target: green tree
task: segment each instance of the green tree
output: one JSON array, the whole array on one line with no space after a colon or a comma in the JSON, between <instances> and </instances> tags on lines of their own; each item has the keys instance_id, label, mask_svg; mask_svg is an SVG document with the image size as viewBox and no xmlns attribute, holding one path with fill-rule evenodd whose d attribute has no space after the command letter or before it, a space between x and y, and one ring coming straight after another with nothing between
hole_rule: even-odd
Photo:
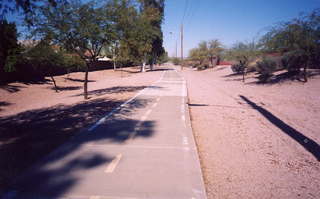
<instances>
[{"instance_id":1,"label":"green tree","mask_svg":"<svg viewBox=\"0 0 320 199\"><path fill-rule=\"evenodd\" d=\"M304 80L307 81L307 69L310 65L314 65L319 64L320 56L320 50L319 46L320 42L320 9L314 11L308 15L303 15L299 17L288 22L282 23L274 27L262 37L261 42L263 44L264 50L274 52L279 52L285 54L285 58L287 61L292 60L297 60L289 63L287 69L290 71L295 71L299 73L301 68L303 68Z\"/></svg>"},{"instance_id":2,"label":"green tree","mask_svg":"<svg viewBox=\"0 0 320 199\"><path fill-rule=\"evenodd\" d=\"M41 10L35 23L35 33L41 36L45 36L50 37L53 42L63 47L69 51L77 54L86 62L86 66L84 86L84 98L88 100L88 77L90 66L96 62L102 48L111 41L111 21L106 14L105 6L98 5L93 2L89 2L83 4L78 1L72 1L71 3L65 4L59 4L55 7L45 6L41 7Z\"/></svg>"},{"instance_id":3,"label":"green tree","mask_svg":"<svg viewBox=\"0 0 320 199\"><path fill-rule=\"evenodd\" d=\"M56 82L53 76L56 68L65 65L63 54L61 52L57 52L50 46L49 41L45 40L40 41L37 45L26 52L24 56L27 60L27 64L28 64L36 69L35 70L39 72L45 74L41 74L41 76L49 75L54 85L55 91L58 92L58 88L56 84Z\"/></svg>"},{"instance_id":4,"label":"green tree","mask_svg":"<svg viewBox=\"0 0 320 199\"><path fill-rule=\"evenodd\" d=\"M197 63L197 65L202 65L205 60L208 56L206 48L202 48L204 47L203 45L201 49L201 47L197 48L194 48L189 51L189 57L192 61L196 61Z\"/></svg>"},{"instance_id":5,"label":"green tree","mask_svg":"<svg viewBox=\"0 0 320 199\"><path fill-rule=\"evenodd\" d=\"M115 31L115 40L110 51L116 52L117 61L124 63L134 62L133 63L142 64L141 71L145 71L145 65L150 62L151 68L158 58L164 53L164 49L162 45L162 33L161 26L163 18L164 4L164 0L138 0L134 1L124 0L113 0L107 3L107 6L111 12L110 15L112 19Z\"/></svg>"},{"instance_id":6,"label":"green tree","mask_svg":"<svg viewBox=\"0 0 320 199\"><path fill-rule=\"evenodd\" d=\"M158 62L157 61L165 52L164 48L163 47L163 35L161 27L162 24L164 19L164 14L165 0L139 0L141 4L141 9L142 13L144 12L147 16L148 17L143 20L150 20L150 26L151 24L153 30L149 33L153 34L151 45L152 47L150 57L150 61L151 70L153 70L153 65Z\"/></svg>"},{"instance_id":7,"label":"green tree","mask_svg":"<svg viewBox=\"0 0 320 199\"><path fill-rule=\"evenodd\" d=\"M217 60L217 64L218 63L221 57L221 54L224 49L223 48L221 42L217 39L213 39L215 40L210 40L208 43L208 53L210 61L212 66L214 65L213 61L216 57Z\"/></svg>"},{"instance_id":8,"label":"green tree","mask_svg":"<svg viewBox=\"0 0 320 199\"><path fill-rule=\"evenodd\" d=\"M4 78L4 73L7 72L11 72L15 69L15 65L17 61L17 55L19 54L20 50L20 46L18 45L17 38L18 34L17 33L16 25L13 23L9 23L5 20L1 20L0 23L0 74L0 78Z\"/></svg>"},{"instance_id":9,"label":"green tree","mask_svg":"<svg viewBox=\"0 0 320 199\"><path fill-rule=\"evenodd\" d=\"M259 46L256 42L252 41L253 42L246 42L248 43L241 42L235 43L231 49L227 52L227 58L235 60L239 63L233 67L236 68L237 68L238 72L242 73L243 75L243 83L245 80L245 74L246 74L249 63L253 61L261 54Z\"/></svg>"},{"instance_id":10,"label":"green tree","mask_svg":"<svg viewBox=\"0 0 320 199\"><path fill-rule=\"evenodd\" d=\"M194 48L190 50L189 54L189 58L193 61L199 62L198 63L198 65L202 67L203 64L214 66L214 62L213 64L214 59L219 59L223 50L222 45L217 39L213 39L215 40L205 41L203 41L199 43L197 48ZM208 61L205 63L206 59ZM211 61L210 62L210 63L207 62Z\"/></svg>"},{"instance_id":11,"label":"green tree","mask_svg":"<svg viewBox=\"0 0 320 199\"><path fill-rule=\"evenodd\" d=\"M48 6L55 6L59 3L61 4L66 3L69 1L67 0L1 0L0 3L0 16L1 18L5 18L9 13L21 13L21 10L24 17L25 23L26 21L28 25L33 25L33 21L36 16L36 13L40 7L41 4L47 3Z\"/></svg>"}]
</instances>

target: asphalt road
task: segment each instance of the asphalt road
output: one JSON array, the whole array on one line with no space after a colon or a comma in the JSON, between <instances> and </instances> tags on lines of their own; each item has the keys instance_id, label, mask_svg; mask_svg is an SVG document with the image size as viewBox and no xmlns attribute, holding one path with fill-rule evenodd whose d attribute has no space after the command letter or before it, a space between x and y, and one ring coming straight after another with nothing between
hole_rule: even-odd
<instances>
[{"instance_id":1,"label":"asphalt road","mask_svg":"<svg viewBox=\"0 0 320 199\"><path fill-rule=\"evenodd\" d=\"M189 113L187 107L187 94L186 83L177 70L164 70L160 79L151 86L145 89L134 98L100 120L89 129L62 146L32 168L24 175L18 179L14 185L4 198L9 199L110 199L152 198L157 199L173 198L178 199L201 199L206 197L197 151L191 128Z\"/></svg>"}]
</instances>

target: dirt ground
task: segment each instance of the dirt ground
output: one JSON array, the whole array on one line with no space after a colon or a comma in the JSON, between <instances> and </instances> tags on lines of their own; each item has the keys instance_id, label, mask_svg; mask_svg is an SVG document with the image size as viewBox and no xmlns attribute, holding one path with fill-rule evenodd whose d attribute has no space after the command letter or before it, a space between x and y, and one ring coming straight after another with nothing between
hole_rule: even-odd
<instances>
[{"instance_id":1,"label":"dirt ground","mask_svg":"<svg viewBox=\"0 0 320 199\"><path fill-rule=\"evenodd\" d=\"M193 127L199 151L208 197L213 198L320 198L320 192L320 80L320 76L313 76L308 83L288 81L281 83L261 85L256 83L257 79L253 77L247 79L245 84L241 82L242 76L233 75L229 66L220 66L213 69L201 71L184 70L183 74L187 80L189 96L189 106L191 113Z\"/></svg>"},{"instance_id":2,"label":"dirt ground","mask_svg":"<svg viewBox=\"0 0 320 199\"><path fill-rule=\"evenodd\" d=\"M45 156L72 136L87 128L111 110L125 101L132 97L139 91L160 78L161 70L143 73L140 73L138 67L133 67L129 68L125 68L123 72L119 71L107 70L97 71L88 73L90 82L88 87L90 100L83 100L83 83L84 73L79 72L55 77L60 92L56 93L49 78L45 82L29 83L11 83L5 86L0 86L0 194L10 182L14 178L41 158Z\"/></svg>"},{"instance_id":3,"label":"dirt ground","mask_svg":"<svg viewBox=\"0 0 320 199\"><path fill-rule=\"evenodd\" d=\"M52 81L48 76L44 82L28 83L11 83L4 86L0 86L0 117L10 115L16 114L23 111L48 107L59 104L68 105L83 101L83 86L84 72L78 72L76 73L71 73L68 75L56 76L55 79L59 88L59 93L55 92ZM119 70L115 71L111 70L94 71L89 73L89 84L88 88L90 100L101 98L123 100L128 98L138 91L152 82L155 81L158 76L153 74L158 72L148 72L142 75L139 71L140 67L130 67L128 68L124 68L122 72Z\"/></svg>"}]
</instances>

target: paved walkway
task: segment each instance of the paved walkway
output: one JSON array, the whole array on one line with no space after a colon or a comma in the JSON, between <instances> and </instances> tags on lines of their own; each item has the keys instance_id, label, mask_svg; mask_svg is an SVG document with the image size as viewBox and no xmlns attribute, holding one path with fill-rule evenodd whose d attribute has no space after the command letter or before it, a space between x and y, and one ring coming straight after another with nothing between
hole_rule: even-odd
<instances>
[{"instance_id":1,"label":"paved walkway","mask_svg":"<svg viewBox=\"0 0 320 199\"><path fill-rule=\"evenodd\" d=\"M61 147L21 177L6 198L23 199L108 199L154 198L159 199L171 198L178 199L199 199L206 198L202 178L198 156L190 124L188 111L186 103L187 97L186 81L174 70L164 70L159 80L153 85L145 89L134 98L103 118L88 130Z\"/></svg>"}]
</instances>

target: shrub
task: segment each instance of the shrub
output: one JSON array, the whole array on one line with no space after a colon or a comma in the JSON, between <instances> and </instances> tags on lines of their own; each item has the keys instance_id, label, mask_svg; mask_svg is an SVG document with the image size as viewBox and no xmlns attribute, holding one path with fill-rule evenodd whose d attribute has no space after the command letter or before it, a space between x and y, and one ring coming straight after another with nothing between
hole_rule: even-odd
<instances>
[{"instance_id":1,"label":"shrub","mask_svg":"<svg viewBox=\"0 0 320 199\"><path fill-rule=\"evenodd\" d=\"M235 64L231 65L231 68L234 73L238 74L242 74L244 72L245 68L245 66L241 64Z\"/></svg>"},{"instance_id":2,"label":"shrub","mask_svg":"<svg viewBox=\"0 0 320 199\"><path fill-rule=\"evenodd\" d=\"M262 82L266 82L273 76L273 72L277 69L277 65L276 61L267 58L263 58L262 60L257 62L257 70L259 73L260 74L259 79Z\"/></svg>"},{"instance_id":3,"label":"shrub","mask_svg":"<svg viewBox=\"0 0 320 199\"><path fill-rule=\"evenodd\" d=\"M208 68L209 68L209 63L204 62L204 63L197 65L197 70L204 70Z\"/></svg>"},{"instance_id":4,"label":"shrub","mask_svg":"<svg viewBox=\"0 0 320 199\"><path fill-rule=\"evenodd\" d=\"M284 68L288 70L289 73L299 73L300 69L301 68L302 68L305 63L306 65L306 54L301 50L295 50L297 51L292 51L285 53L281 61Z\"/></svg>"}]
</instances>

